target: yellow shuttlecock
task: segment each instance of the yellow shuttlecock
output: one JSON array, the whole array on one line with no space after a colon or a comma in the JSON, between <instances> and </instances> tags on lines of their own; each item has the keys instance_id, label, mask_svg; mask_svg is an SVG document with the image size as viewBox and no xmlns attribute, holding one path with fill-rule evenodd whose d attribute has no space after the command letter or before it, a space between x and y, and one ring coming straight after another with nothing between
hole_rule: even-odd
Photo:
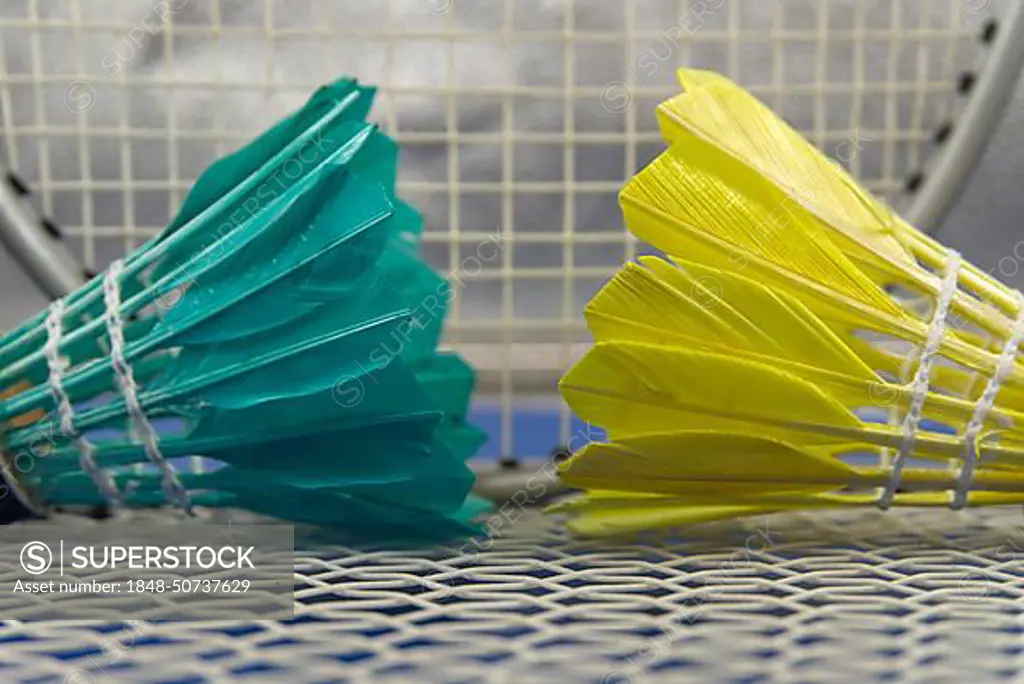
<instances>
[{"instance_id":1,"label":"yellow shuttlecock","mask_svg":"<svg viewBox=\"0 0 1024 684\"><path fill-rule=\"evenodd\" d=\"M755 514L826 507L913 505L960 507L1024 502L1024 366L1016 359L1024 334L1024 298L903 221L745 90L721 76L703 71L681 70L683 93L659 106L659 120L669 148L627 184L620 197L629 231L667 255L627 264L588 305L585 316L597 343L559 383L564 398L580 418L606 429L608 442L589 444L562 466L563 481L586 492L554 508L572 513L571 527L582 533L606 534Z\"/></svg>"}]
</instances>

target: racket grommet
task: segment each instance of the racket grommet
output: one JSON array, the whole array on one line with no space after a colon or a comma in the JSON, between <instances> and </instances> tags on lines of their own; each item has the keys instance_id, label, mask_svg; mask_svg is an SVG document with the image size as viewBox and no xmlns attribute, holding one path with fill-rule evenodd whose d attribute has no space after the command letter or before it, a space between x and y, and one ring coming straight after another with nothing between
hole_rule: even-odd
<instances>
[{"instance_id":1,"label":"racket grommet","mask_svg":"<svg viewBox=\"0 0 1024 684\"><path fill-rule=\"evenodd\" d=\"M7 181L12 187L18 195L23 196L30 195L31 193L29 186L18 176L14 173L8 172L6 176Z\"/></svg>"},{"instance_id":2,"label":"racket grommet","mask_svg":"<svg viewBox=\"0 0 1024 684\"><path fill-rule=\"evenodd\" d=\"M915 172L906 179L905 186L905 191L909 193L914 193L920 188L926 178L922 172Z\"/></svg>"},{"instance_id":3,"label":"racket grommet","mask_svg":"<svg viewBox=\"0 0 1024 684\"><path fill-rule=\"evenodd\" d=\"M59 240L64 239L61 230L57 224L50 219L44 217L41 221L41 224L44 230L53 238Z\"/></svg>"},{"instance_id":4,"label":"racket grommet","mask_svg":"<svg viewBox=\"0 0 1024 684\"><path fill-rule=\"evenodd\" d=\"M983 44L991 44L994 40L998 32L999 22L995 19L989 19L983 26L980 36L980 39Z\"/></svg>"},{"instance_id":5,"label":"racket grommet","mask_svg":"<svg viewBox=\"0 0 1024 684\"><path fill-rule=\"evenodd\" d=\"M967 95L972 90L976 80L976 75L972 72L962 72L957 78L957 92L961 95Z\"/></svg>"},{"instance_id":6,"label":"racket grommet","mask_svg":"<svg viewBox=\"0 0 1024 684\"><path fill-rule=\"evenodd\" d=\"M945 122L936 130L932 140L936 144L944 144L948 139L952 133L953 129L953 124L950 122Z\"/></svg>"}]
</instances>

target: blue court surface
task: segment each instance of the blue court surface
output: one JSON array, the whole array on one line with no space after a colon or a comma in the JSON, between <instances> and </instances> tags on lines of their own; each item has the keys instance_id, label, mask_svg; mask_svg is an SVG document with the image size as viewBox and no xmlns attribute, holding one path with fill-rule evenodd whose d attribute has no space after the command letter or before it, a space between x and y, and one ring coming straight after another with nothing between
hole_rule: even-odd
<instances>
[{"instance_id":1,"label":"blue court surface","mask_svg":"<svg viewBox=\"0 0 1024 684\"><path fill-rule=\"evenodd\" d=\"M513 407L511 420L512 454L502 453L503 419L501 404L495 402L477 401L469 413L468 422L484 430L488 436L488 440L477 454L477 459L488 461L511 457L527 460L546 458L557 448L571 443L572 449L577 449L589 441L603 439L604 431L573 416L566 436L562 431L563 418L557 404L551 401L522 404Z\"/></svg>"},{"instance_id":2,"label":"blue court surface","mask_svg":"<svg viewBox=\"0 0 1024 684\"><path fill-rule=\"evenodd\" d=\"M494 401L478 400L470 411L468 421L485 431L489 438L475 457L483 462L513 457L523 460L547 458L556 448L570 446L574 452L590 441L603 440L605 433L601 428L587 423L572 415L568 433L562 433L562 413L557 402L549 400L524 403L512 407L511 429L512 433L512 454L502 453L503 417L501 404ZM955 429L936 421L922 420L920 430L955 434ZM860 415L866 421L880 423L885 422L884 412L866 412ZM920 461L916 466L936 465L936 461ZM868 464L857 459L850 459L851 464Z\"/></svg>"}]
</instances>

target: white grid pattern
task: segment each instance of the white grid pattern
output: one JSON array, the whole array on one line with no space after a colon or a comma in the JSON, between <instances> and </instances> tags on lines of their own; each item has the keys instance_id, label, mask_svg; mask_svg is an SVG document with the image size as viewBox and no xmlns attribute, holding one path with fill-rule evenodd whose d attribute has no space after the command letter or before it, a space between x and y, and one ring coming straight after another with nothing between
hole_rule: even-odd
<instances>
[{"instance_id":1,"label":"white grid pattern","mask_svg":"<svg viewBox=\"0 0 1024 684\"><path fill-rule=\"evenodd\" d=\"M8 620L0 631L0 671L8 682L58 683L259 681L300 683L586 683L601 684L713 682L1019 682L1024 674L1024 588L1018 550L1024 542L1024 520L1016 508L968 514L902 509L889 513L782 516L691 528L685 536L598 543L574 541L531 512L505 525L487 549L362 553L328 545L297 553L295 621L219 621L157 624L161 606L132 628L113 615L107 623L35 622L32 617L51 608L25 598L0 600L6 615L17 602L19 620ZM17 547L0 552L0 579L18 574ZM80 598L61 603L70 619Z\"/></svg>"}]
</instances>

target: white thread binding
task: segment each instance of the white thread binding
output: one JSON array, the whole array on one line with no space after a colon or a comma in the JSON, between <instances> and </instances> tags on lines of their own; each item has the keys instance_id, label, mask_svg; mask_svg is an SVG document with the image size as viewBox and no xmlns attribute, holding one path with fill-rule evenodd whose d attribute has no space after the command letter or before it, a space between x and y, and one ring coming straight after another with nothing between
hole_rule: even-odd
<instances>
[{"instance_id":1,"label":"white thread binding","mask_svg":"<svg viewBox=\"0 0 1024 684\"><path fill-rule=\"evenodd\" d=\"M51 303L45 324L47 339L43 349L48 368L48 387L55 401L60 423L60 432L64 437L72 440L79 452L79 461L82 471L88 475L107 504L111 506L118 506L122 501L112 477L95 462L95 446L78 431L74 424L74 409L63 383L63 374L68 363L60 356L60 346L63 333L62 320L66 309L62 300L58 299Z\"/></svg>"},{"instance_id":2,"label":"white thread binding","mask_svg":"<svg viewBox=\"0 0 1024 684\"><path fill-rule=\"evenodd\" d=\"M158 468L162 475L162 489L166 499L186 512L191 514L191 503L190 498L178 475L165 458L159 448L157 432L144 413L138 398L138 389L133 372L124 355L125 345L119 286L119 277L124 268L121 259L113 261L104 276L103 285L106 323L111 345L110 355L113 369L122 393L133 431L141 441L145 453L150 462Z\"/></svg>"},{"instance_id":3,"label":"white thread binding","mask_svg":"<svg viewBox=\"0 0 1024 684\"><path fill-rule=\"evenodd\" d=\"M902 426L902 438L894 460L891 466L888 481L875 504L884 511L891 506L894 495L900 483L905 460L912 450L922 415L929 388L931 368L940 348L951 304L957 289L958 275L963 259L958 252L950 250L944 275L937 298L936 307L929 328L916 373L911 383L911 402Z\"/></svg>"},{"instance_id":4,"label":"white thread binding","mask_svg":"<svg viewBox=\"0 0 1024 684\"><path fill-rule=\"evenodd\" d=\"M1013 369L1020 345L1024 339L1024 296L1017 292L1018 312L1014 327L1003 348L994 371L976 405L971 418L965 430L964 437L963 458L964 462L957 475L957 484L950 506L954 510L962 509L967 504L967 497L971 487L978 458L978 438L984 426L985 420L993 407L1002 384Z\"/></svg>"}]
</instances>

